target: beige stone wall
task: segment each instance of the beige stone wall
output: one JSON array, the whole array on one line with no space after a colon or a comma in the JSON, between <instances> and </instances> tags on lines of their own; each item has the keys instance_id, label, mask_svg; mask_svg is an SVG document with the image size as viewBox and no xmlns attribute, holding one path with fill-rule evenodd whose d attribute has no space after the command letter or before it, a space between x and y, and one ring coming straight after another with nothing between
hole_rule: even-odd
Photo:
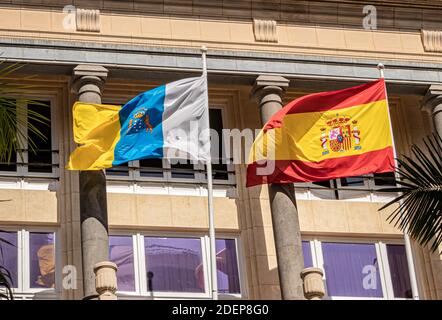
<instances>
[{"instance_id":1,"label":"beige stone wall","mask_svg":"<svg viewBox=\"0 0 442 320\"><path fill-rule=\"evenodd\" d=\"M229 19L198 16L194 17L127 13L115 11L105 11L100 14L101 28L100 33L70 31L63 28L63 20L66 16L60 8L0 6L0 36L4 38L23 38L123 44L161 47L161 46L194 48L205 44L212 50L223 50L262 51L313 55L324 55L389 59L414 61L440 61L442 53L424 52L419 28L405 30L399 26L368 31L357 26L340 25L336 19L336 24L325 25L318 23L307 24L297 19L278 22L276 33L277 43L260 42L255 40L252 19ZM327 12L327 21L333 18Z\"/></svg>"},{"instance_id":2,"label":"beige stone wall","mask_svg":"<svg viewBox=\"0 0 442 320\"><path fill-rule=\"evenodd\" d=\"M58 222L56 193L48 191L31 190L0 189L0 199L5 202L0 202L0 218L1 224L17 224L21 225L26 224L35 224L54 225Z\"/></svg>"},{"instance_id":3,"label":"beige stone wall","mask_svg":"<svg viewBox=\"0 0 442 320\"><path fill-rule=\"evenodd\" d=\"M108 193L108 203L109 225L112 228L137 228L145 230L153 230L157 229L177 231L208 230L207 197L191 196L155 195L129 194ZM218 230L238 233L239 229L239 214L234 199L214 197L215 223Z\"/></svg>"},{"instance_id":4,"label":"beige stone wall","mask_svg":"<svg viewBox=\"0 0 442 320\"><path fill-rule=\"evenodd\" d=\"M387 218L391 210L384 210L380 212L377 210L381 207L380 203L333 200L311 201L297 200L300 219L301 232L308 234L325 234L363 236L369 236L390 237L403 234L391 224L387 222Z\"/></svg>"}]
</instances>

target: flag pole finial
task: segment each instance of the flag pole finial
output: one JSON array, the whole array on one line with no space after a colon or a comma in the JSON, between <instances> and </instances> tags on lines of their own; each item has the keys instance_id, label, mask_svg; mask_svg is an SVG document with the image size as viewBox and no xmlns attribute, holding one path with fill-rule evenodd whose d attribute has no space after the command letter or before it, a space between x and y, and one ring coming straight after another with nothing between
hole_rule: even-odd
<instances>
[{"instance_id":1,"label":"flag pole finial","mask_svg":"<svg viewBox=\"0 0 442 320\"><path fill-rule=\"evenodd\" d=\"M202 51L200 52L206 53L207 51L207 47L203 45L203 47L202 45L200 50Z\"/></svg>"},{"instance_id":2,"label":"flag pole finial","mask_svg":"<svg viewBox=\"0 0 442 320\"><path fill-rule=\"evenodd\" d=\"M384 73L385 67L383 63L378 63L377 68L378 69L380 73L380 77L383 78L384 78Z\"/></svg>"}]
</instances>

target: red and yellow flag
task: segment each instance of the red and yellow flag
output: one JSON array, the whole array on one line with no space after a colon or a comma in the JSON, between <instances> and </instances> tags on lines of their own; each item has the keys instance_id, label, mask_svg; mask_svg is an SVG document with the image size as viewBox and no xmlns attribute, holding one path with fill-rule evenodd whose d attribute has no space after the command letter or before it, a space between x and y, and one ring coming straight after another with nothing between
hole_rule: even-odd
<instances>
[{"instance_id":1,"label":"red and yellow flag","mask_svg":"<svg viewBox=\"0 0 442 320\"><path fill-rule=\"evenodd\" d=\"M249 158L247 170L247 187L268 183L312 182L375 173L390 172L394 170L393 148L384 78L369 83L337 91L325 92L304 96L291 102L279 111L267 122L254 142Z\"/></svg>"}]
</instances>

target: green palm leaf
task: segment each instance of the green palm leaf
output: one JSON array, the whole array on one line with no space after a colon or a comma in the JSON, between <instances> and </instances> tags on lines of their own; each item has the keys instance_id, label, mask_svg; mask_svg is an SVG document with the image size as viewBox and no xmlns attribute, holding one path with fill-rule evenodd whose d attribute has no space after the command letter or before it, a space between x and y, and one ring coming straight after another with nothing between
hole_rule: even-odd
<instances>
[{"instance_id":1,"label":"green palm leaf","mask_svg":"<svg viewBox=\"0 0 442 320\"><path fill-rule=\"evenodd\" d=\"M407 233L421 245L425 246L431 243L431 249L434 253L442 243L442 163L441 159L442 151L442 137L435 135L431 138L424 139L425 148L422 149L414 144L411 149L414 159L410 157L404 156L403 159L397 159L399 165L396 169L397 177L396 182L399 187L381 189L380 192L389 192L400 193L395 199L389 202L378 210L384 209L396 203L400 204L388 217L389 222L394 224L398 228Z\"/></svg>"},{"instance_id":2,"label":"green palm leaf","mask_svg":"<svg viewBox=\"0 0 442 320\"><path fill-rule=\"evenodd\" d=\"M48 140L44 135L33 123L42 123L48 125L50 120L46 117L32 110L26 110L22 108L17 108L17 106L31 104L48 107L40 102L21 97L28 95L27 91L34 86L23 84L23 81L30 79L32 76L17 78L13 81L7 78L24 66L19 64L12 64L0 68L0 162L9 163L14 153L19 153L20 157L23 150L24 142L27 141L28 147L31 152L36 152L36 142L32 138L27 138L28 134L44 141ZM3 60L0 65L5 65Z\"/></svg>"}]
</instances>

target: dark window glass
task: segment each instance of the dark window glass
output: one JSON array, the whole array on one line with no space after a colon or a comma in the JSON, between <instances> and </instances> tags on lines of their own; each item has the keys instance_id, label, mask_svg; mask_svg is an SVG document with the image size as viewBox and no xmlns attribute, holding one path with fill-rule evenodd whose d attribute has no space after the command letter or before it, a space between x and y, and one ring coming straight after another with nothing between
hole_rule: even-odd
<instances>
[{"instance_id":1,"label":"dark window glass","mask_svg":"<svg viewBox=\"0 0 442 320\"><path fill-rule=\"evenodd\" d=\"M39 233L33 232L29 234L29 243L30 249L29 253L30 257L30 288L55 288L55 258L54 233Z\"/></svg>"},{"instance_id":2,"label":"dark window glass","mask_svg":"<svg viewBox=\"0 0 442 320\"><path fill-rule=\"evenodd\" d=\"M322 249L326 279L327 291L329 296L366 297L382 297L383 293L379 273L379 269L375 246L374 244L334 243L322 242Z\"/></svg>"},{"instance_id":3,"label":"dark window glass","mask_svg":"<svg viewBox=\"0 0 442 320\"><path fill-rule=\"evenodd\" d=\"M140 175L144 177L155 177L162 178L163 176L163 166L162 159L145 159L139 161L140 169Z\"/></svg>"},{"instance_id":4,"label":"dark window glass","mask_svg":"<svg viewBox=\"0 0 442 320\"><path fill-rule=\"evenodd\" d=\"M313 182L314 185L322 186L323 187L330 188L331 186L331 180L324 180L326 181Z\"/></svg>"},{"instance_id":5,"label":"dark window glass","mask_svg":"<svg viewBox=\"0 0 442 320\"><path fill-rule=\"evenodd\" d=\"M145 237L145 251L148 291L190 292L204 292L204 277L201 242L199 238L163 238Z\"/></svg>"},{"instance_id":6,"label":"dark window glass","mask_svg":"<svg viewBox=\"0 0 442 320\"><path fill-rule=\"evenodd\" d=\"M17 164L16 166L17 158L17 154L16 152L12 152L10 157L9 162L5 160L2 160L1 164L0 162L0 171L4 171L13 172L17 171ZM16 100L11 99L7 99L8 105L8 107L12 107L11 108L16 104Z\"/></svg>"},{"instance_id":7,"label":"dark window glass","mask_svg":"<svg viewBox=\"0 0 442 320\"><path fill-rule=\"evenodd\" d=\"M341 186L344 187L363 186L364 186L364 178L359 176L355 177L353 177L341 178Z\"/></svg>"},{"instance_id":8,"label":"dark window glass","mask_svg":"<svg viewBox=\"0 0 442 320\"><path fill-rule=\"evenodd\" d=\"M117 274L117 286L119 291L135 291L135 281L134 260L133 245L132 236L109 236L109 252L110 260L115 263L118 267Z\"/></svg>"},{"instance_id":9,"label":"dark window glass","mask_svg":"<svg viewBox=\"0 0 442 320\"><path fill-rule=\"evenodd\" d=\"M121 165L106 169L106 175L117 176L128 176L129 174L129 167L128 163L124 164L121 164Z\"/></svg>"},{"instance_id":10,"label":"dark window glass","mask_svg":"<svg viewBox=\"0 0 442 320\"><path fill-rule=\"evenodd\" d=\"M189 160L181 159L180 158L179 163L171 165L171 172L172 178L176 178L193 179L195 175L194 170L194 164Z\"/></svg>"},{"instance_id":11,"label":"dark window glass","mask_svg":"<svg viewBox=\"0 0 442 320\"><path fill-rule=\"evenodd\" d=\"M313 267L313 262L310 244L310 241L302 241L302 247L304 262L304 266L305 268L309 267Z\"/></svg>"},{"instance_id":12,"label":"dark window glass","mask_svg":"<svg viewBox=\"0 0 442 320\"><path fill-rule=\"evenodd\" d=\"M50 103L48 102L39 101L38 103L32 104L28 104L28 172L35 172L52 173L52 148L51 125L51 112ZM36 120L30 119L31 113L37 113L46 118L50 121ZM40 132L44 138L41 137L29 130L31 126ZM31 149L30 141L33 141L35 151Z\"/></svg>"},{"instance_id":13,"label":"dark window glass","mask_svg":"<svg viewBox=\"0 0 442 320\"><path fill-rule=\"evenodd\" d=\"M212 154L218 156L218 159L212 159L213 165L212 163L213 179L228 180L228 170L226 162L224 158L223 151L223 147L224 143L222 131L223 130L222 113L222 109L209 109L210 128L215 130L217 132L219 139L218 145L212 144L211 145ZM218 148L215 152L214 148Z\"/></svg>"},{"instance_id":14,"label":"dark window glass","mask_svg":"<svg viewBox=\"0 0 442 320\"><path fill-rule=\"evenodd\" d=\"M237 255L236 248L236 244L235 240L231 239L217 239L216 242L217 273L218 291L221 293L240 293L240 285L238 267Z\"/></svg>"},{"instance_id":15,"label":"dark window glass","mask_svg":"<svg viewBox=\"0 0 442 320\"><path fill-rule=\"evenodd\" d=\"M395 176L394 172L389 172L385 173L375 173L374 176L374 181L376 186L394 186L396 185L395 180Z\"/></svg>"},{"instance_id":16,"label":"dark window glass","mask_svg":"<svg viewBox=\"0 0 442 320\"><path fill-rule=\"evenodd\" d=\"M18 283L17 275L18 271L18 257L17 236L17 232L0 232L0 238L4 240L10 242L8 243L4 242L0 240L0 266L4 267L5 269L9 271L11 279L9 279L12 283L12 287L17 287Z\"/></svg>"},{"instance_id":17,"label":"dark window glass","mask_svg":"<svg viewBox=\"0 0 442 320\"><path fill-rule=\"evenodd\" d=\"M404 245L387 245L387 252L390 271L393 287L394 292L394 296L398 298L412 298L411 284L410 282L408 264Z\"/></svg>"}]
</instances>

